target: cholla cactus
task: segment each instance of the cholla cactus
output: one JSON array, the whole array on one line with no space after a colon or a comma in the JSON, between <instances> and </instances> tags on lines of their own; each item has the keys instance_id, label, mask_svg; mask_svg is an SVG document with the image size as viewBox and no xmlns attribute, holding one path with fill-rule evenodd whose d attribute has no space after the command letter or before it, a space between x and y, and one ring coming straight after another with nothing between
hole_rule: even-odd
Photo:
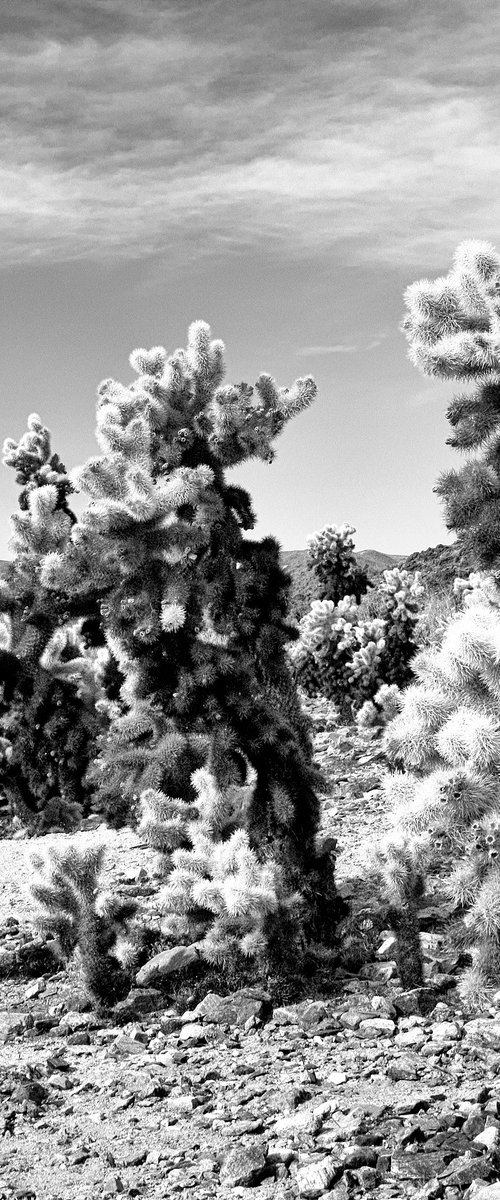
<instances>
[{"instance_id":1,"label":"cholla cactus","mask_svg":"<svg viewBox=\"0 0 500 1200\"><path fill-rule=\"evenodd\" d=\"M497 977L500 954L500 906L495 901L498 871L499 826L500 720L498 707L500 696L500 590L493 577L477 574L457 585L465 606L448 625L440 650L418 654L413 664L417 680L406 692L401 710L388 727L385 737L386 752L402 771L387 775L385 786L388 802L393 804L396 831L408 849L411 862L404 887L405 900L401 912L411 909L414 868L416 864L422 879L438 864L451 867L449 890L455 904L466 910L467 941L474 953L474 966L463 982L463 994L468 1000L479 996L483 987ZM418 936L413 928L413 938L403 944L407 931L402 932L401 959L417 960ZM392 870L393 849L391 839L382 849L386 874Z\"/></svg>"},{"instance_id":2,"label":"cholla cactus","mask_svg":"<svg viewBox=\"0 0 500 1200\"><path fill-rule=\"evenodd\" d=\"M244 827L256 786L256 773L250 769L245 784L229 783L221 789L210 769L202 768L193 774L192 782L196 795L196 806L190 806L153 792L143 794L140 832L160 853L160 863L168 879L159 897L165 913L161 931L176 941L196 943L201 956L210 962L226 964L240 955L256 959L270 967L267 929L270 918L293 916L298 939L302 904L300 895L288 895L283 883L283 872L272 859L261 863L250 843L248 833ZM289 945L289 957L297 953L298 946Z\"/></svg>"},{"instance_id":3,"label":"cholla cactus","mask_svg":"<svg viewBox=\"0 0 500 1200\"><path fill-rule=\"evenodd\" d=\"M419 616L421 599L424 592L419 571L412 574L405 569L396 567L383 573L384 580L380 588L382 603L380 615L384 623L384 652L380 675L386 684L402 687L413 677L410 664L417 650L416 628Z\"/></svg>"},{"instance_id":4,"label":"cholla cactus","mask_svg":"<svg viewBox=\"0 0 500 1200\"><path fill-rule=\"evenodd\" d=\"M246 832L259 860L280 864L291 896L306 878L323 870L328 895L330 864L316 852L315 836L319 820L318 775L312 761L312 747L284 650L294 633L287 621L287 579L279 565L279 547L270 537L256 543L243 535L255 522L247 493L226 482L225 471L252 456L271 460L274 440L287 421L311 403L317 390L311 378L297 380L291 389L281 388L267 375L261 375L255 385L224 385L224 348L203 321L190 327L187 348L170 355L161 347L134 352L130 360L137 377L128 387L107 379L98 390L97 432L101 455L90 459L74 476L91 501L73 526L68 547L46 553L41 570L42 585L81 605L98 595L105 639L123 677L116 708L91 773L99 802L113 824L135 819L142 795L163 820L172 797L196 806L192 775L207 763L222 793L243 760L256 772L256 782L246 820ZM336 917L330 905L330 925L333 932Z\"/></svg>"},{"instance_id":5,"label":"cholla cactus","mask_svg":"<svg viewBox=\"0 0 500 1200\"><path fill-rule=\"evenodd\" d=\"M500 257L490 244L479 241L467 241L458 247L450 273L433 281L423 280L413 284L406 292L407 316L403 324L409 343L410 359L426 374L474 384L474 390L454 397L447 412L453 430L448 444L471 455L460 471L450 470L442 475L435 489L444 501L446 524L469 542L477 565L488 570L495 563L499 552L500 482L499 458L500 430Z\"/></svg>"},{"instance_id":6,"label":"cholla cactus","mask_svg":"<svg viewBox=\"0 0 500 1200\"><path fill-rule=\"evenodd\" d=\"M355 722L360 727L386 726L397 714L403 702L403 693L396 685L382 684L371 700L366 700L356 715Z\"/></svg>"},{"instance_id":7,"label":"cholla cactus","mask_svg":"<svg viewBox=\"0 0 500 1200\"><path fill-rule=\"evenodd\" d=\"M73 488L60 458L51 452L50 433L35 413L28 418L28 430L17 443L9 438L4 445L4 464L14 468L20 488L19 499L20 512L12 518L14 534L10 545L15 556L0 584L0 610L3 619L0 677L4 692L0 706L0 731L10 742L10 754L0 760L0 784L7 796L12 811L36 830L56 825L69 829L77 824L89 802L89 790L84 779L99 727L94 710L98 682L95 673L99 653L90 651L80 623L71 622L67 598L47 593L40 583L40 561L47 552L63 552L76 519L67 504ZM87 674L87 687L73 686L74 673L69 662L76 659Z\"/></svg>"},{"instance_id":8,"label":"cholla cactus","mask_svg":"<svg viewBox=\"0 0 500 1200\"><path fill-rule=\"evenodd\" d=\"M319 600L331 601L336 605L345 597L354 597L358 605L361 598L371 586L366 571L358 565L354 552L354 542L352 536L355 532L355 528L347 522L340 526L329 525L307 539L308 565L317 577L321 586L319 594Z\"/></svg>"},{"instance_id":9,"label":"cholla cactus","mask_svg":"<svg viewBox=\"0 0 500 1200\"><path fill-rule=\"evenodd\" d=\"M380 588L381 612L378 617L360 618L359 597L363 594L359 578L356 594L348 595L347 588L356 578L356 565L352 550L353 526L329 527L312 540L315 555L323 570L323 592L327 590L328 569L333 563L330 591L332 598L313 601L309 611L300 621L300 641L289 651L300 684L309 695L320 692L336 703L343 719L349 720L363 708L363 720L371 721L383 708L373 705L373 699L383 684L403 686L411 675L410 662L416 650L415 629L418 617L418 599L423 592L418 572L414 576L398 568L384 572L384 581ZM344 579L341 573L344 564L347 571ZM372 709L363 707L372 703Z\"/></svg>"},{"instance_id":10,"label":"cholla cactus","mask_svg":"<svg viewBox=\"0 0 500 1200\"><path fill-rule=\"evenodd\" d=\"M80 958L85 984L91 996L99 1007L110 1007L127 994L131 987L133 958L127 962L130 944L130 923L137 910L136 902L124 902L114 896L100 892L99 881L105 851L103 845L82 850L71 844L66 848L50 847L45 857L39 854L32 855L32 864L36 872L30 887L32 897L39 906L33 917L34 926L46 936L53 937L63 958L69 960L77 949ZM126 962L121 961L120 946L126 947Z\"/></svg>"}]
</instances>

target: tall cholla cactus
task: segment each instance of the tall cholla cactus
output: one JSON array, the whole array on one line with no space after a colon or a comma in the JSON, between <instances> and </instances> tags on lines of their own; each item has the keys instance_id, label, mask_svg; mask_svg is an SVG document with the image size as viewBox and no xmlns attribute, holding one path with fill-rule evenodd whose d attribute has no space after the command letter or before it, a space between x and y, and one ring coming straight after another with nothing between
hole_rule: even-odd
<instances>
[{"instance_id":1,"label":"tall cholla cactus","mask_svg":"<svg viewBox=\"0 0 500 1200\"><path fill-rule=\"evenodd\" d=\"M42 584L82 603L98 591L105 638L124 678L120 699L92 775L109 819L118 824L137 813L142 793L159 792L182 805L197 803L192 774L207 762L221 791L244 760L257 774L246 820L249 841L259 860L280 863L290 895L299 888L308 898L304 908L312 930L319 907L327 905L332 936L336 921L330 863L315 850L319 810L311 746L284 651L293 634L286 618L287 578L280 569L278 545L270 538L255 543L242 535L255 524L248 494L225 480L225 471L252 456L272 460L274 439L288 421L312 402L317 388L311 378L297 380L291 389L279 388L269 375L261 375L255 385L224 385L224 348L202 321L190 327L187 349L168 356L163 347L135 351L130 361L138 377L128 388L109 379L98 389L97 438L102 452L77 472L78 485L90 494L90 502L73 527L69 547L46 554L41 571Z\"/></svg>"},{"instance_id":2,"label":"tall cholla cactus","mask_svg":"<svg viewBox=\"0 0 500 1200\"><path fill-rule=\"evenodd\" d=\"M384 579L378 592L381 600L380 618L383 623L383 633L374 685L368 676L364 690L370 694L355 714L357 725L384 725L397 713L400 702L400 690L413 678L413 658L417 651L417 625L421 609L421 599L424 589L421 583L420 572L416 571L413 575L405 569L397 567L384 572Z\"/></svg>"},{"instance_id":3,"label":"tall cholla cactus","mask_svg":"<svg viewBox=\"0 0 500 1200\"><path fill-rule=\"evenodd\" d=\"M361 618L359 602L368 585L366 574L358 568L353 552L353 527L346 524L340 527L328 526L308 542L314 569L322 580L322 598L314 601L300 623L300 641L290 649L299 684L310 694L321 693L335 702L343 719L350 720L359 712L361 723L373 723L380 719L385 705L375 699L383 685L403 686L411 676L409 664L416 649L415 630L418 614L418 599L422 591L418 572L414 577L399 568L384 572L384 581L380 589L382 603L380 616L369 618Z\"/></svg>"},{"instance_id":4,"label":"tall cholla cactus","mask_svg":"<svg viewBox=\"0 0 500 1200\"><path fill-rule=\"evenodd\" d=\"M422 651L412 662L417 681L406 690L402 709L389 726L385 736L386 752L399 769L385 778L386 800L394 806L394 831L381 849L380 862L397 914L395 926L399 926L401 963L413 963L415 974L410 983L418 982L420 955L414 909L427 872L440 863L450 871L446 885L456 906L464 911L466 939L475 963L462 979L462 996L472 1002L480 996L483 986L499 979L500 949L500 875L497 859L500 843L499 794L500 756L500 589L492 576L476 573L467 581L457 581L457 590L463 594L463 608L449 624L439 651Z\"/></svg>"},{"instance_id":5,"label":"tall cholla cactus","mask_svg":"<svg viewBox=\"0 0 500 1200\"><path fill-rule=\"evenodd\" d=\"M10 545L14 556L0 585L0 610L3 614L4 634L0 658L0 681L4 687L0 711L0 729L6 741L0 763L0 784L16 814L38 829L56 824L67 828L77 824L90 798L84 777L95 747L98 724L93 708L95 694L73 685L69 661L78 657L81 668L85 667L89 681L97 664L82 634L82 623L71 622L66 598L49 593L40 585L40 561L47 552L60 552L66 548L75 519L67 503L73 488L63 463L51 449L50 434L36 413L28 417L28 429L18 442L8 438L4 445L4 464L14 469L19 487L19 512L12 517L13 535Z\"/></svg>"},{"instance_id":6,"label":"tall cholla cactus","mask_svg":"<svg viewBox=\"0 0 500 1200\"><path fill-rule=\"evenodd\" d=\"M401 711L387 731L387 750L405 771L387 778L388 798L396 803L396 847L401 880L401 863L407 854L407 875L396 906L406 928L401 939L401 960L419 961L418 940L410 911L416 902L411 880L412 871L421 877L444 848L458 861L450 879L450 891L456 903L466 909L465 930L474 961L462 984L463 995L473 1003L486 983L499 977L499 877L496 865L499 757L500 753L499 596L497 576L472 575L468 584L457 586L463 592L464 608L448 625L440 648L423 652L412 663L418 682L408 689ZM409 357L424 373L474 385L472 390L454 397L447 412L453 431L448 443L469 455L462 469L444 472L435 489L444 501L446 522L467 544L478 566L498 571L500 545L500 257L488 243L464 242L458 249L449 275L435 280L414 283L406 292L407 314L403 326L409 342ZM385 865L390 876L394 859L394 844L385 847Z\"/></svg>"},{"instance_id":7,"label":"tall cholla cactus","mask_svg":"<svg viewBox=\"0 0 500 1200\"><path fill-rule=\"evenodd\" d=\"M474 385L473 390L454 396L447 413L453 431L448 443L457 449L471 454L459 471L451 469L442 474L435 489L444 501L446 524L469 542L478 566L489 570L498 558L500 517L500 257L489 243L468 240L458 247L450 274L432 281L422 280L410 286L405 295L408 312L403 325L408 340L410 359L426 374Z\"/></svg>"},{"instance_id":8,"label":"tall cholla cactus","mask_svg":"<svg viewBox=\"0 0 500 1200\"><path fill-rule=\"evenodd\" d=\"M319 599L333 602L335 606L345 597L353 597L358 604L371 585L366 571L358 565L354 552L354 541L352 536L355 532L355 528L347 522L340 526L329 525L307 539L307 547L308 565L317 577L320 583Z\"/></svg>"},{"instance_id":9,"label":"tall cholla cactus","mask_svg":"<svg viewBox=\"0 0 500 1200\"><path fill-rule=\"evenodd\" d=\"M0 586L0 610L11 615L12 640L17 658L31 665L37 664L49 639L61 620L61 607L38 586L41 557L51 551L60 551L67 543L75 518L68 506L68 498L73 488L65 468L57 454L51 453L50 434L36 413L28 417L28 429L18 442L8 437L3 445L3 463L16 471L16 482L20 485L19 502L20 511L11 518L13 536L10 545L15 558Z\"/></svg>"},{"instance_id":10,"label":"tall cholla cactus","mask_svg":"<svg viewBox=\"0 0 500 1200\"><path fill-rule=\"evenodd\" d=\"M100 891L99 879L105 852L103 845L80 850L71 845L66 848L50 847L46 855L32 854L32 863L35 873L30 885L31 894L37 905L33 917L34 926L46 936L54 938L62 957L68 961L78 949L86 989L99 1007L111 1007L129 992L132 980L133 956L130 923L138 910L135 902L125 901Z\"/></svg>"}]
</instances>

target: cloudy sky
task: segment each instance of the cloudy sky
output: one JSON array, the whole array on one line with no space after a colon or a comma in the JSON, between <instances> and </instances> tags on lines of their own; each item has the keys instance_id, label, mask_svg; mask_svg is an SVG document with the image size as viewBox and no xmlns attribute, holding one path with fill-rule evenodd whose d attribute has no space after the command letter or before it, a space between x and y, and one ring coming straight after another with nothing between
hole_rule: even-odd
<instances>
[{"instance_id":1,"label":"cloudy sky","mask_svg":"<svg viewBox=\"0 0 500 1200\"><path fill-rule=\"evenodd\" d=\"M93 452L95 386L107 375L129 381L128 353L137 345L182 345L189 322L201 316L226 343L230 378L252 382L263 369L288 384L299 374L314 374L320 391L315 405L286 429L274 465L252 464L237 474L252 493L261 535L272 531L288 549L304 546L307 535L323 525L348 520L357 528L357 545L401 554L447 539L432 483L454 457L446 447L448 385L427 381L409 365L400 325L403 289L416 278L446 273L456 244L472 236L500 243L499 86L497 56L500 10L492 0L266 0L19 0L0 9L0 266L2 280L0 382L1 436L20 436L28 413L37 410L52 430L54 446L71 467ZM7 555L8 515L16 506L16 489L10 470L0 469L0 556Z\"/></svg>"}]
</instances>

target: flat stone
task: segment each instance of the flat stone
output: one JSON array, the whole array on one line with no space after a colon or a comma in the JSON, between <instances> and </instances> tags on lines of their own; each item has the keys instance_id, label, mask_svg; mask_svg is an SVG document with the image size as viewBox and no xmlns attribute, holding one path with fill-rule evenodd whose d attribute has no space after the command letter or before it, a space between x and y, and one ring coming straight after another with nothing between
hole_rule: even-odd
<instances>
[{"instance_id":1,"label":"flat stone","mask_svg":"<svg viewBox=\"0 0 500 1200\"><path fill-rule=\"evenodd\" d=\"M323 1104L321 1106L302 1108L292 1114L280 1117L276 1122L274 1126L274 1132L277 1134L290 1134L299 1133L313 1135L320 1130L324 1122L331 1112L331 1104Z\"/></svg>"},{"instance_id":2,"label":"flat stone","mask_svg":"<svg viewBox=\"0 0 500 1200\"><path fill-rule=\"evenodd\" d=\"M473 1138L473 1143L481 1147L486 1148L487 1152L491 1153L498 1145L500 1135L500 1131L496 1126L490 1125L492 1126L487 1126Z\"/></svg>"},{"instance_id":3,"label":"flat stone","mask_svg":"<svg viewBox=\"0 0 500 1200\"><path fill-rule=\"evenodd\" d=\"M208 993L196 1007L191 1014L194 1019L203 1019L209 1022L232 1025L243 1026L250 1017L262 1018L266 1009L270 1004L270 998L268 994L257 988L242 988L233 994L224 997L214 993Z\"/></svg>"},{"instance_id":4,"label":"flat stone","mask_svg":"<svg viewBox=\"0 0 500 1200\"><path fill-rule=\"evenodd\" d=\"M59 1090L70 1090L72 1086L72 1080L68 1075L56 1072L49 1076L47 1081L50 1086Z\"/></svg>"},{"instance_id":5,"label":"flat stone","mask_svg":"<svg viewBox=\"0 0 500 1200\"><path fill-rule=\"evenodd\" d=\"M471 1139L473 1139L484 1130L485 1122L485 1115L481 1112L472 1112L466 1119L462 1127L462 1133Z\"/></svg>"},{"instance_id":6,"label":"flat stone","mask_svg":"<svg viewBox=\"0 0 500 1200\"><path fill-rule=\"evenodd\" d=\"M447 1168L445 1181L447 1187L454 1185L463 1188L471 1185L474 1180L486 1180L491 1176L493 1169L491 1163L486 1155L472 1159L465 1155L451 1161Z\"/></svg>"},{"instance_id":7,"label":"flat stone","mask_svg":"<svg viewBox=\"0 0 500 1200\"><path fill-rule=\"evenodd\" d=\"M124 1034L121 1034L116 1037L112 1043L111 1049L116 1053L127 1055L128 1054L135 1054L144 1053L146 1049L145 1045L140 1041Z\"/></svg>"},{"instance_id":8,"label":"flat stone","mask_svg":"<svg viewBox=\"0 0 500 1200\"><path fill-rule=\"evenodd\" d=\"M341 1026L347 1029L354 1030L358 1028L363 1019L369 1019L367 1012L353 1010L349 1011L340 1014L339 1021Z\"/></svg>"},{"instance_id":9,"label":"flat stone","mask_svg":"<svg viewBox=\"0 0 500 1200\"><path fill-rule=\"evenodd\" d=\"M183 1045L192 1046L204 1045L206 1042L206 1030L199 1022L189 1022L183 1026L178 1035L180 1041Z\"/></svg>"},{"instance_id":10,"label":"flat stone","mask_svg":"<svg viewBox=\"0 0 500 1200\"><path fill-rule=\"evenodd\" d=\"M163 1007L164 1003L164 997L160 991L152 987L146 988L132 988L127 996L115 1005L113 1012L114 1018L118 1024L139 1018L143 1015L154 1012Z\"/></svg>"},{"instance_id":11,"label":"flat stone","mask_svg":"<svg viewBox=\"0 0 500 1200\"><path fill-rule=\"evenodd\" d=\"M482 1018L477 1018L467 1022L464 1027L465 1039L467 1043L475 1045L485 1045L496 1050L500 1050L500 1018L496 1017L494 1019Z\"/></svg>"},{"instance_id":12,"label":"flat stone","mask_svg":"<svg viewBox=\"0 0 500 1200\"><path fill-rule=\"evenodd\" d=\"M406 1047L412 1047L416 1049L420 1048L425 1044L427 1037L420 1027L417 1026L397 1033L394 1040L396 1045Z\"/></svg>"},{"instance_id":13,"label":"flat stone","mask_svg":"<svg viewBox=\"0 0 500 1200\"><path fill-rule=\"evenodd\" d=\"M356 1138L363 1130L365 1123L364 1117L362 1113L353 1110L347 1113L335 1113L335 1122L331 1130L332 1140L337 1142Z\"/></svg>"},{"instance_id":14,"label":"flat stone","mask_svg":"<svg viewBox=\"0 0 500 1200\"><path fill-rule=\"evenodd\" d=\"M184 1115L191 1113L200 1105L194 1096L190 1094L183 1094L175 1096L170 1095L166 1100L167 1110Z\"/></svg>"},{"instance_id":15,"label":"flat stone","mask_svg":"<svg viewBox=\"0 0 500 1200\"><path fill-rule=\"evenodd\" d=\"M272 1019L274 1024L281 1026L299 1024L299 1018L295 1006L278 1006L273 1009L273 1014Z\"/></svg>"},{"instance_id":16,"label":"flat stone","mask_svg":"<svg viewBox=\"0 0 500 1200\"><path fill-rule=\"evenodd\" d=\"M28 1024L27 1015L23 1013L12 1013L4 1011L0 1011L0 1044L5 1044L12 1040L26 1029Z\"/></svg>"},{"instance_id":17,"label":"flat stone","mask_svg":"<svg viewBox=\"0 0 500 1200\"><path fill-rule=\"evenodd\" d=\"M69 1046L86 1046L90 1045L91 1041L90 1035L86 1030L81 1030L67 1036L66 1043Z\"/></svg>"},{"instance_id":18,"label":"flat stone","mask_svg":"<svg viewBox=\"0 0 500 1200\"><path fill-rule=\"evenodd\" d=\"M92 1013L71 1011L66 1013L60 1018L58 1028L61 1033L74 1033L87 1030L97 1024L95 1016Z\"/></svg>"},{"instance_id":19,"label":"flat stone","mask_svg":"<svg viewBox=\"0 0 500 1200\"><path fill-rule=\"evenodd\" d=\"M379 1017L372 1017L367 1019L363 1019L360 1023L358 1030L361 1035L367 1037L391 1037L394 1035L396 1028L395 1022L387 1018Z\"/></svg>"},{"instance_id":20,"label":"flat stone","mask_svg":"<svg viewBox=\"0 0 500 1200\"><path fill-rule=\"evenodd\" d=\"M146 987L158 980L177 971L184 969L199 960L200 956L196 944L185 946L177 946L159 953L142 966L136 976L136 982L139 987Z\"/></svg>"},{"instance_id":21,"label":"flat stone","mask_svg":"<svg viewBox=\"0 0 500 1200\"><path fill-rule=\"evenodd\" d=\"M310 1029L316 1026L328 1016L328 1010L325 1004L320 1001L311 1001L299 1006L299 1023L305 1029Z\"/></svg>"},{"instance_id":22,"label":"flat stone","mask_svg":"<svg viewBox=\"0 0 500 1200\"><path fill-rule=\"evenodd\" d=\"M102 1196L116 1195L125 1191L125 1185L119 1176L113 1175L105 1178L102 1187Z\"/></svg>"},{"instance_id":23,"label":"flat stone","mask_svg":"<svg viewBox=\"0 0 500 1200\"><path fill-rule=\"evenodd\" d=\"M258 1183L264 1174L266 1162L266 1149L260 1144L250 1144L243 1146L237 1146L230 1150L222 1164L220 1174L220 1182L229 1188L242 1187L253 1187Z\"/></svg>"},{"instance_id":24,"label":"flat stone","mask_svg":"<svg viewBox=\"0 0 500 1200\"><path fill-rule=\"evenodd\" d=\"M404 1057L395 1060L389 1064L386 1072L389 1078L395 1081L403 1080L414 1081L418 1080L418 1067L417 1062Z\"/></svg>"},{"instance_id":25,"label":"flat stone","mask_svg":"<svg viewBox=\"0 0 500 1200\"><path fill-rule=\"evenodd\" d=\"M343 1156L342 1163L343 1169L349 1169L354 1170L364 1166L375 1167L377 1163L378 1157L377 1151L372 1146L355 1144L346 1151Z\"/></svg>"},{"instance_id":26,"label":"flat stone","mask_svg":"<svg viewBox=\"0 0 500 1200\"><path fill-rule=\"evenodd\" d=\"M362 1166L356 1171L357 1178L363 1192L373 1191L377 1186L380 1181L380 1176L378 1172L375 1168L367 1166Z\"/></svg>"},{"instance_id":27,"label":"flat stone","mask_svg":"<svg viewBox=\"0 0 500 1200\"><path fill-rule=\"evenodd\" d=\"M448 1021L442 1021L435 1024L432 1029L432 1037L433 1041L450 1041L457 1040L460 1036L460 1030L456 1023Z\"/></svg>"},{"instance_id":28,"label":"flat stone","mask_svg":"<svg viewBox=\"0 0 500 1200\"><path fill-rule=\"evenodd\" d=\"M436 1176L442 1175L446 1168L445 1158L438 1152L416 1152L400 1150L395 1150L391 1158L391 1173L399 1178L424 1182L432 1180Z\"/></svg>"},{"instance_id":29,"label":"flat stone","mask_svg":"<svg viewBox=\"0 0 500 1200\"><path fill-rule=\"evenodd\" d=\"M444 1186L440 1179L435 1178L424 1184L417 1192L413 1193L412 1200L440 1200L444 1193Z\"/></svg>"},{"instance_id":30,"label":"flat stone","mask_svg":"<svg viewBox=\"0 0 500 1200\"><path fill-rule=\"evenodd\" d=\"M295 1178L295 1185L298 1190L298 1195L305 1200L315 1200L329 1190L340 1173L339 1164L330 1156L316 1162L305 1165L297 1170Z\"/></svg>"},{"instance_id":31,"label":"flat stone","mask_svg":"<svg viewBox=\"0 0 500 1200\"><path fill-rule=\"evenodd\" d=\"M397 1116L409 1115L421 1111L428 1111L431 1101L427 1096L421 1095L414 1095L406 1100L402 1100L397 1102L394 1107L394 1111Z\"/></svg>"}]
</instances>

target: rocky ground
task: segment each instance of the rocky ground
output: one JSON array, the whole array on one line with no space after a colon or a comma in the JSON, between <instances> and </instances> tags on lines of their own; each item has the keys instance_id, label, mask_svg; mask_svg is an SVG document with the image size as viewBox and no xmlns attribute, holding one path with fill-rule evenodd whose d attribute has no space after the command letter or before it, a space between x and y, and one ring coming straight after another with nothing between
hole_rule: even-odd
<instances>
[{"instance_id":1,"label":"rocky ground","mask_svg":"<svg viewBox=\"0 0 500 1200\"><path fill-rule=\"evenodd\" d=\"M244 989L228 997L212 993L188 1011L173 1008L153 985L139 987L104 1021L89 1009L76 974L54 971L53 959L29 928L29 904L23 888L34 843L21 838L0 841L0 1199L85 1200L118 1194L156 1199L186 1194L202 1200L215 1196L285 1200L371 1196L379 1200L407 1196L456 1200L500 1200L500 993L484 1013L463 1012L454 991L453 963L445 955L437 897L421 916L429 982L421 992L402 992L388 939L380 932L372 959L358 974L339 971L334 995L273 1007L261 989ZM329 782L323 805L323 830L339 837L338 877L347 894L363 857L363 841L372 844L388 820L380 790L381 749L376 734L334 727L326 706L315 706L316 753ZM141 893L151 921L157 920L154 889L147 886L150 859L131 831L108 835L108 883L124 894ZM90 839L105 836L99 830L82 835Z\"/></svg>"}]
</instances>

